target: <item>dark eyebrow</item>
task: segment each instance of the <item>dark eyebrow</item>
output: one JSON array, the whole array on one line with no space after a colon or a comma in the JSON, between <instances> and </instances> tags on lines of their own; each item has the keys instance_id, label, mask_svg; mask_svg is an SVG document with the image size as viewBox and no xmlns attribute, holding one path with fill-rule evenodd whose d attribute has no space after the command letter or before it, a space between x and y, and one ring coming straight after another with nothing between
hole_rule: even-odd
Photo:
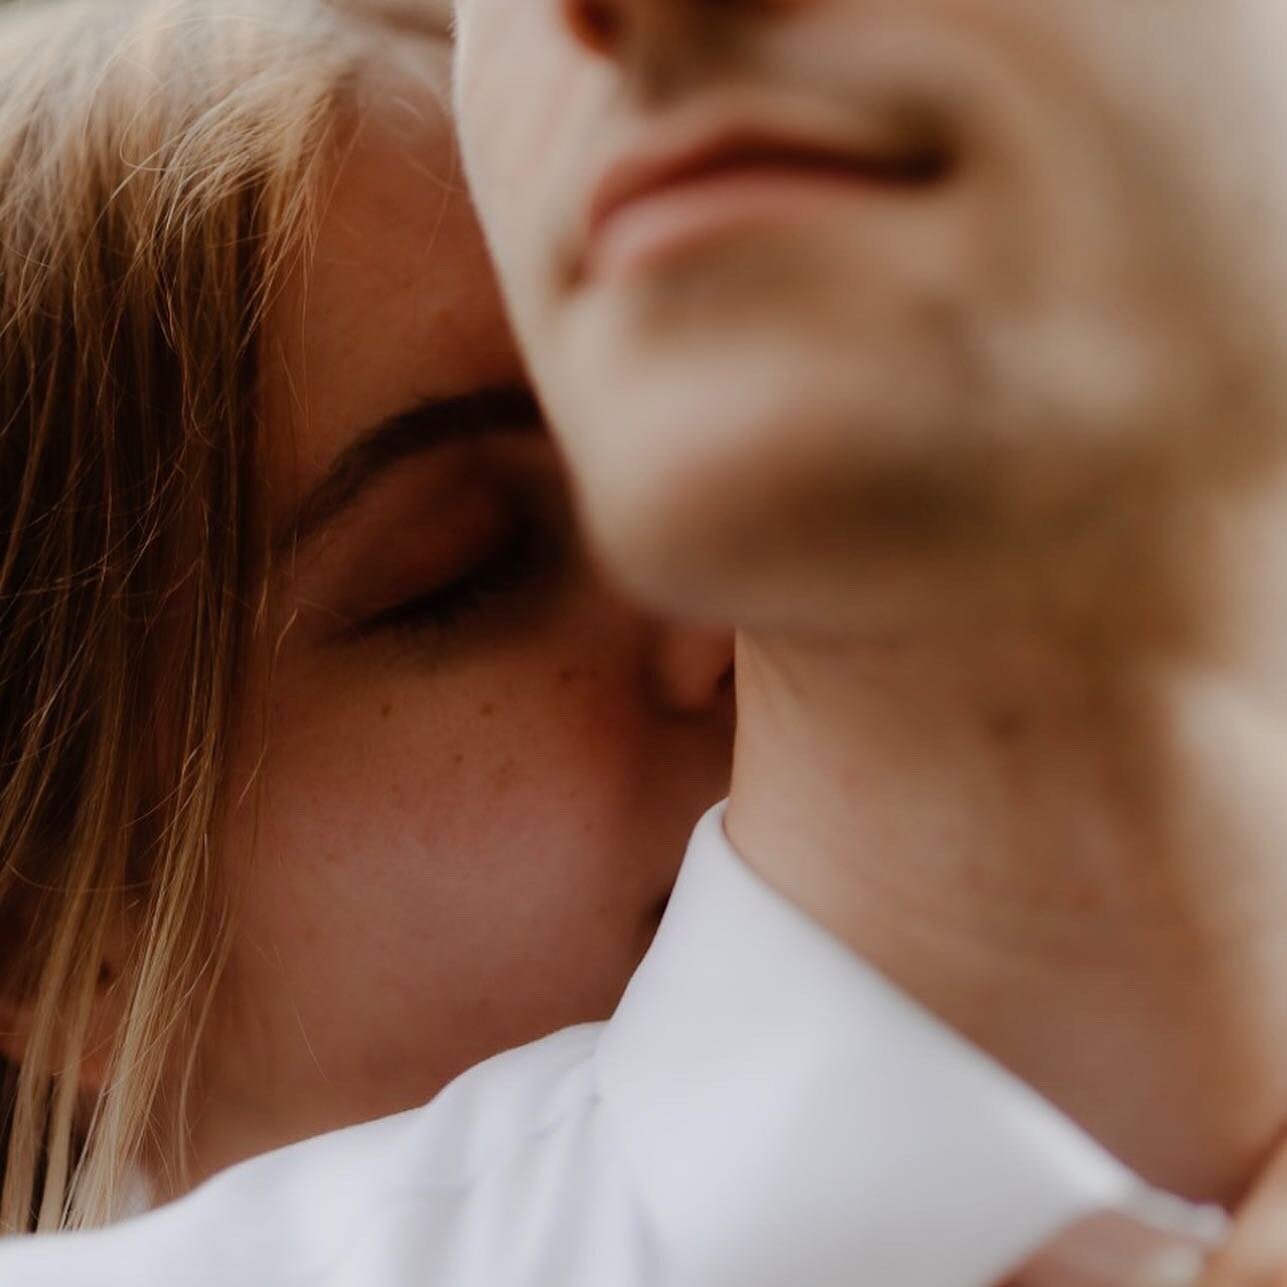
<instances>
[{"instance_id":1,"label":"dark eyebrow","mask_svg":"<svg viewBox=\"0 0 1287 1287\"><path fill-rule=\"evenodd\" d=\"M502 386L442 399L429 399L374 426L345 448L274 534L273 547L278 552L302 546L349 508L371 485L401 461L459 440L499 433L539 430L544 422L539 406L530 391L517 386Z\"/></svg>"}]
</instances>

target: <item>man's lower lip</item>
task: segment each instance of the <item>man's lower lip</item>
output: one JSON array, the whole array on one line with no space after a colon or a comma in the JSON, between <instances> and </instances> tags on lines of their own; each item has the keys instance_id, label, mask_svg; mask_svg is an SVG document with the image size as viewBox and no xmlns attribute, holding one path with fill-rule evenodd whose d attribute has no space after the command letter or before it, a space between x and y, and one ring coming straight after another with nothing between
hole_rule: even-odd
<instances>
[{"instance_id":1,"label":"man's lower lip","mask_svg":"<svg viewBox=\"0 0 1287 1287\"><path fill-rule=\"evenodd\" d=\"M586 258L586 278L611 279L638 275L672 257L718 241L724 236L749 229L795 224L847 200L904 194L905 188L856 172L785 166L757 166L717 172L689 180L638 199L614 212L595 233Z\"/></svg>"}]
</instances>

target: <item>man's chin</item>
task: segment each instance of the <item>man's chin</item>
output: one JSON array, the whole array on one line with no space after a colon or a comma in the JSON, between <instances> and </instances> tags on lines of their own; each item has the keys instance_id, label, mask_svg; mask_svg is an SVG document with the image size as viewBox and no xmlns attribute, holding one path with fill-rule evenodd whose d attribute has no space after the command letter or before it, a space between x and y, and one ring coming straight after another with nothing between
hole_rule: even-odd
<instances>
[{"instance_id":1,"label":"man's chin","mask_svg":"<svg viewBox=\"0 0 1287 1287\"><path fill-rule=\"evenodd\" d=\"M758 397L697 397L663 401L661 386L616 387L591 415L585 399L565 435L593 545L615 579L637 600L657 612L748 630L831 632L887 623L887 604L904 604L921 589L959 583L994 566L1051 558L1088 523L1112 527L1116 514L1133 512L1131 484L1155 474L1153 455L1165 446L1124 436L1094 441L1045 423L999 426L964 409L968 400L943 385L932 398L898 380L881 384L861 378L829 391L771 382L749 370L739 395L751 387Z\"/></svg>"},{"instance_id":2,"label":"man's chin","mask_svg":"<svg viewBox=\"0 0 1287 1287\"><path fill-rule=\"evenodd\" d=\"M592 451L577 452L575 435L569 436L592 544L612 575L631 596L655 611L719 625L768 629L832 627L860 614L861 587L882 569L951 556L985 524L991 480L987 466L937 451L903 428L857 427L855 413L800 405L791 415L720 421L713 405L701 417L654 409L641 416L632 399L614 415L614 439L595 438Z\"/></svg>"}]
</instances>

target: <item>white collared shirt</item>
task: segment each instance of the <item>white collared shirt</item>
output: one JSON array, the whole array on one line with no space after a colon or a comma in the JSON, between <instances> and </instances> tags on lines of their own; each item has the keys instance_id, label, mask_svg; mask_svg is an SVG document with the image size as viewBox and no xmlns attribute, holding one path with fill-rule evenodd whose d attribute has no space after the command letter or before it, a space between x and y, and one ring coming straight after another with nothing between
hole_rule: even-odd
<instances>
[{"instance_id":1,"label":"white collared shirt","mask_svg":"<svg viewBox=\"0 0 1287 1287\"><path fill-rule=\"evenodd\" d=\"M1172 1239L1218 1237L1221 1219L1149 1189L1049 1104L922 1010L762 883L732 852L716 809L699 824L659 935L611 1021L565 1031L469 1070L424 1108L304 1142L234 1167L178 1202L102 1231L0 1242L0 1287L656 1287L979 1287L995 1283L1065 1227L1095 1212L1122 1212L1165 1248Z\"/></svg>"}]
</instances>

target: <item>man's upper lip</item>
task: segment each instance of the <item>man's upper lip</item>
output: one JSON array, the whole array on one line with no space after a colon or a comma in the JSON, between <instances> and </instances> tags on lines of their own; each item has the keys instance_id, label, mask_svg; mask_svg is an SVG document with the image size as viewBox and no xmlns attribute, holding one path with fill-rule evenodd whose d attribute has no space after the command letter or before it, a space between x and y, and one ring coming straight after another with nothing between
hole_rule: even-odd
<instances>
[{"instance_id":1,"label":"man's upper lip","mask_svg":"<svg viewBox=\"0 0 1287 1287\"><path fill-rule=\"evenodd\" d=\"M901 131L859 139L814 138L758 126L730 124L669 142L656 143L626 153L610 164L592 191L586 212L585 232L590 240L618 210L644 197L721 171L757 165L851 174L870 182L918 186L939 177L947 162L941 150Z\"/></svg>"}]
</instances>

